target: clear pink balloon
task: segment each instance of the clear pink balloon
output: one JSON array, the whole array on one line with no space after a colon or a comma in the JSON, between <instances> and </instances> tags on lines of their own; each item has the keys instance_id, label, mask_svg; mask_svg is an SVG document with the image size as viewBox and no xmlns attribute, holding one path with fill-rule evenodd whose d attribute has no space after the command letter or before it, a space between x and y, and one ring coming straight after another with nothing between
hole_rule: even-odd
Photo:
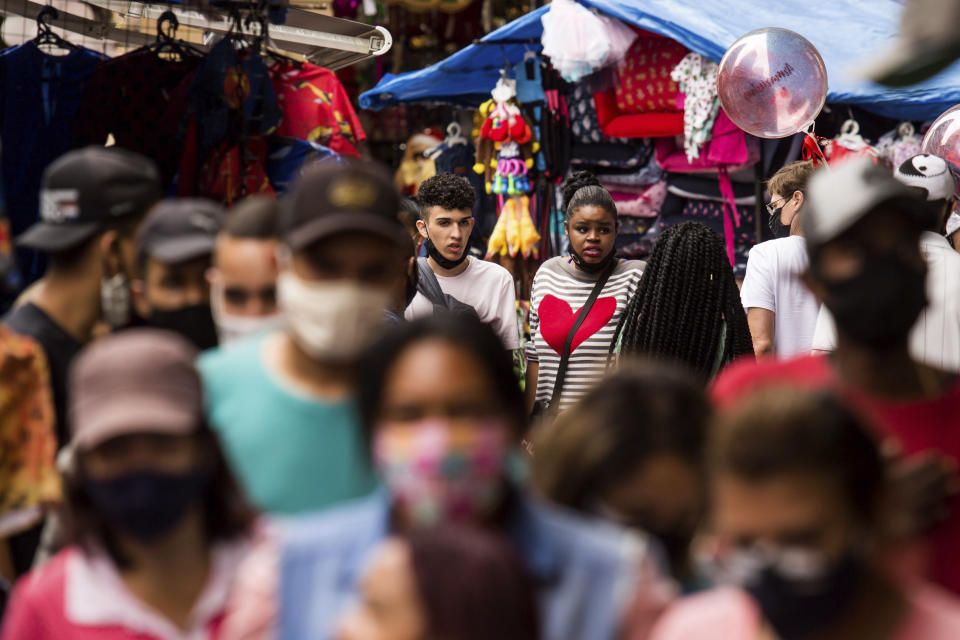
<instances>
[{"instance_id":1,"label":"clear pink balloon","mask_svg":"<svg viewBox=\"0 0 960 640\"><path fill-rule=\"evenodd\" d=\"M826 67L817 49L805 38L790 30L779 28L765 28L749 32L731 45L720 62L718 74L718 92L722 107L733 122L744 131L762 138L783 138L803 130L813 122L825 103L828 85Z\"/></svg>"},{"instance_id":2,"label":"clear pink balloon","mask_svg":"<svg viewBox=\"0 0 960 640\"><path fill-rule=\"evenodd\" d=\"M947 110L936 119L928 130L921 144L921 153L926 153L938 156L960 167L960 104Z\"/></svg>"}]
</instances>

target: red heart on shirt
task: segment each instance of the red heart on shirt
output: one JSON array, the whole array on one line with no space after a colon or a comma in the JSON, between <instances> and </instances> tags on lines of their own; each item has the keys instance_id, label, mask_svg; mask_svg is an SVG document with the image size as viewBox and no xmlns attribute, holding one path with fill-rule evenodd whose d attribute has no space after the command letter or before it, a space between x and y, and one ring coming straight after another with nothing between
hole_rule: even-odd
<instances>
[{"instance_id":1,"label":"red heart on shirt","mask_svg":"<svg viewBox=\"0 0 960 640\"><path fill-rule=\"evenodd\" d=\"M573 311L568 303L548 293L542 300L538 308L540 333L549 346L561 356L563 347L581 309ZM577 330L571 345L571 354L582 343L601 329L610 321L616 311L617 301L615 297L606 297L597 299L584 320Z\"/></svg>"}]
</instances>

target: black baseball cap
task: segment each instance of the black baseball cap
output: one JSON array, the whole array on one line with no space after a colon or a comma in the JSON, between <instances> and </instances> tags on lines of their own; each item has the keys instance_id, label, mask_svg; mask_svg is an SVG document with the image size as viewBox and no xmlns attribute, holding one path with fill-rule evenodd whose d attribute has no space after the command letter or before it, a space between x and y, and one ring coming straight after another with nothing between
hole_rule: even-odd
<instances>
[{"instance_id":1,"label":"black baseball cap","mask_svg":"<svg viewBox=\"0 0 960 640\"><path fill-rule=\"evenodd\" d=\"M176 264L212 254L214 249L216 236L222 226L225 216L225 209L216 202L198 198L167 199L156 205L150 212L140 229L137 242L137 253L141 261L147 256L165 264Z\"/></svg>"},{"instance_id":2,"label":"black baseball cap","mask_svg":"<svg viewBox=\"0 0 960 640\"><path fill-rule=\"evenodd\" d=\"M306 169L285 202L280 215L280 238L294 250L300 250L318 241L342 232L357 231L380 236L402 247L410 243L409 236L398 219L400 200L390 175L384 168L370 161L349 161L341 163L325 163Z\"/></svg>"},{"instance_id":3,"label":"black baseball cap","mask_svg":"<svg viewBox=\"0 0 960 640\"><path fill-rule=\"evenodd\" d=\"M57 253L79 245L103 229L107 223L125 216L144 212L163 196L159 171L151 160L138 154L116 147L91 146L68 152L49 165L43 175L40 196L40 220L15 239L18 246L53 253Z\"/></svg>"}]
</instances>

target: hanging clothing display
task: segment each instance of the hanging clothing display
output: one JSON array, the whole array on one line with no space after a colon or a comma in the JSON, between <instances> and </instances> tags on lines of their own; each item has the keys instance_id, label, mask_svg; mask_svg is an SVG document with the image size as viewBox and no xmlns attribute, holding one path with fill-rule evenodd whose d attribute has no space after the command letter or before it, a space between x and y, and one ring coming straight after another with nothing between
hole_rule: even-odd
<instances>
[{"instance_id":1,"label":"hanging clothing display","mask_svg":"<svg viewBox=\"0 0 960 640\"><path fill-rule=\"evenodd\" d=\"M42 173L49 163L70 149L73 126L84 96L87 83L104 56L86 48L74 47L66 56L45 54L32 40L24 44L0 52L0 139L2 143L2 178L12 235L16 237L38 220L39 196ZM43 272L44 262L36 251L18 250L18 262L26 284L38 278Z\"/></svg>"},{"instance_id":2,"label":"hanging clothing display","mask_svg":"<svg viewBox=\"0 0 960 640\"><path fill-rule=\"evenodd\" d=\"M272 191L265 173L266 151L266 135L277 129L283 115L277 102L267 67L259 53L241 55L235 50L233 41L226 38L214 46L193 75L188 77L182 85L188 85L188 125L180 167L178 193L181 197L202 196L230 204L250 194Z\"/></svg>"},{"instance_id":3,"label":"hanging clothing display","mask_svg":"<svg viewBox=\"0 0 960 640\"><path fill-rule=\"evenodd\" d=\"M314 142L273 135L268 138L266 165L265 170L271 186L275 193L280 194L286 193L292 184L300 174L303 168L324 160L339 161L341 156L329 148Z\"/></svg>"},{"instance_id":4,"label":"hanging clothing display","mask_svg":"<svg viewBox=\"0 0 960 640\"><path fill-rule=\"evenodd\" d=\"M172 60L161 58L155 50L141 49L108 61L98 67L88 82L85 97L77 116L73 132L74 146L103 145L111 133L117 146L142 154L154 160L159 167L164 185L169 185L176 174L182 150L177 142L183 135L179 128L188 109L186 91L176 91L184 78L196 70L203 58L199 56L188 56Z\"/></svg>"},{"instance_id":5,"label":"hanging clothing display","mask_svg":"<svg viewBox=\"0 0 960 640\"><path fill-rule=\"evenodd\" d=\"M671 78L678 83L678 87L684 96L684 146L688 159L692 160L698 158L701 147L710 139L713 127L719 108L717 81L718 65L696 53L687 54L671 73Z\"/></svg>"},{"instance_id":6,"label":"hanging clothing display","mask_svg":"<svg viewBox=\"0 0 960 640\"><path fill-rule=\"evenodd\" d=\"M343 86L332 71L307 63L277 62L270 67L270 74L277 99L285 115L277 130L278 134L321 144L340 154L359 156L358 144L367 138Z\"/></svg>"}]
</instances>

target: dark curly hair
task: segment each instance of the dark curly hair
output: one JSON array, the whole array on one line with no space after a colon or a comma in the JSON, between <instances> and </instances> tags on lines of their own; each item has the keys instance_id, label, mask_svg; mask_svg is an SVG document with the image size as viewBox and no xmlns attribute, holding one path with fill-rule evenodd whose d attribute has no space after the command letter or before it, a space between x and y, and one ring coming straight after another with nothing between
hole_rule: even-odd
<instances>
[{"instance_id":1,"label":"dark curly hair","mask_svg":"<svg viewBox=\"0 0 960 640\"><path fill-rule=\"evenodd\" d=\"M424 181L420 186L416 197L421 209L421 215L425 217L431 207L435 206L447 210L459 210L472 211L476 198L475 190L466 178L452 174L439 174Z\"/></svg>"},{"instance_id":2,"label":"dark curly hair","mask_svg":"<svg viewBox=\"0 0 960 640\"><path fill-rule=\"evenodd\" d=\"M617 219L617 209L611 196L600 184L596 177L590 171L580 171L567 178L562 187L562 194L564 205L564 211L568 219L575 210L584 206L596 206L604 209Z\"/></svg>"},{"instance_id":3,"label":"dark curly hair","mask_svg":"<svg viewBox=\"0 0 960 640\"><path fill-rule=\"evenodd\" d=\"M743 356L754 356L752 340L734 276L721 239L710 229L700 223L686 222L665 230L657 240L636 292L626 308L616 335L622 337L621 354L638 354L678 361L691 369L706 382L716 374L718 352L720 368ZM722 338L724 321L726 325L726 339Z\"/></svg>"}]
</instances>

